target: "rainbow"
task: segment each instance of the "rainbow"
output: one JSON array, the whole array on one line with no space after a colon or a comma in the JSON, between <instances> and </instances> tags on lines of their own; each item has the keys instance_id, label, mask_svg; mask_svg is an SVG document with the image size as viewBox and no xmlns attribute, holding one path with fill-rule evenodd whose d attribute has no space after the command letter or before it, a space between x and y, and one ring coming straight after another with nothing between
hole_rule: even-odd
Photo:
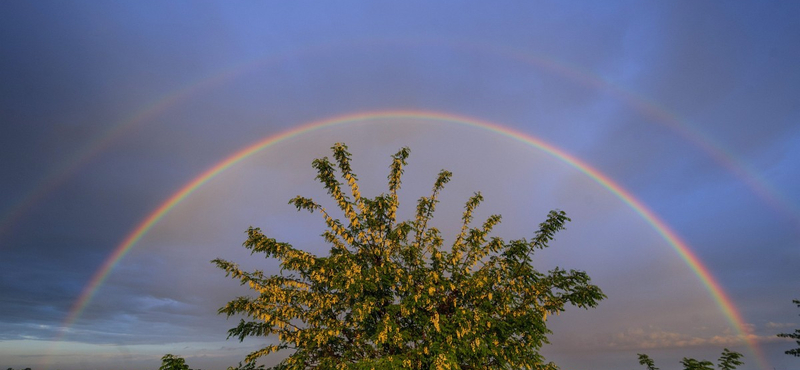
<instances>
[{"instance_id":1,"label":"rainbow","mask_svg":"<svg viewBox=\"0 0 800 370\"><path fill-rule=\"evenodd\" d=\"M119 139L129 134L136 128L153 119L192 95L211 88L231 79L259 63L250 62L192 84L153 100L147 107L119 122L95 137L90 144L60 162L62 163L41 181L41 185L37 186L11 206L0 218L0 236L11 229L15 220L38 204L50 193L62 185L80 168L88 163L100 153L109 148Z\"/></svg>"},{"instance_id":2,"label":"rainbow","mask_svg":"<svg viewBox=\"0 0 800 370\"><path fill-rule=\"evenodd\" d=\"M49 194L59 187L81 168L118 140L128 135L137 128L152 120L192 96L211 89L265 65L286 61L297 54L304 55L330 49L329 45L322 44L290 53L269 57L261 57L244 61L222 71L192 82L181 88L154 99L143 108L114 124L91 140L91 143L61 161L60 165L52 171L31 191L19 199L0 215L0 237L12 228L15 220L19 219L22 215L31 210Z\"/></svg>"},{"instance_id":3,"label":"rainbow","mask_svg":"<svg viewBox=\"0 0 800 370\"><path fill-rule=\"evenodd\" d=\"M201 91L206 91L266 65L288 61L292 57L305 57L344 47L359 48L385 46L418 46L423 45L444 47L471 52L497 55L548 71L596 90L606 92L628 105L644 116L672 130L684 139L698 147L748 186L750 190L783 216L791 220L800 228L800 212L792 207L790 202L741 161L737 160L734 155L717 144L707 136L691 128L674 114L612 82L576 67L554 59L528 53L512 48L494 45L447 41L406 42L366 39L335 46L324 44L308 47L288 53L251 59L234 65L220 72L207 76L154 100L150 105L116 124L97 137L82 150L64 160L62 164L0 215L0 237L12 228L14 221L33 208L62 184L81 167L127 133Z\"/></svg>"},{"instance_id":4,"label":"rainbow","mask_svg":"<svg viewBox=\"0 0 800 370\"><path fill-rule=\"evenodd\" d=\"M596 169L561 149L534 137L497 124L473 118L453 114L429 111L398 110L354 113L311 122L276 135L258 141L230 155L187 183L152 212L127 235L108 258L95 273L74 304L62 325L62 336L79 317L113 269L141 238L172 209L201 186L235 164L277 143L323 128L350 123L389 119L421 119L444 122L450 122L481 129L513 139L540 150L584 173L597 183L611 192L647 221L656 231L679 255L698 277L729 322L739 335L745 339L750 349L760 363L762 370L771 368L754 339L747 335L741 315L720 285L687 244L662 220L631 193Z\"/></svg>"},{"instance_id":5,"label":"rainbow","mask_svg":"<svg viewBox=\"0 0 800 370\"><path fill-rule=\"evenodd\" d=\"M465 44L462 48L471 48L477 50L485 49L495 54L502 55L511 60L516 60L523 64L534 65L556 73L581 84L606 93L625 103L643 116L671 130L679 136L704 152L718 164L726 169L746 185L755 194L781 215L794 221L795 227L800 227L800 212L791 206L791 202L773 187L754 170L728 150L708 136L684 122L675 114L658 105L654 102L634 93L627 89L606 79L574 66L569 66L565 63L556 63L552 60L525 53L515 49L494 45L479 45Z\"/></svg>"}]
</instances>

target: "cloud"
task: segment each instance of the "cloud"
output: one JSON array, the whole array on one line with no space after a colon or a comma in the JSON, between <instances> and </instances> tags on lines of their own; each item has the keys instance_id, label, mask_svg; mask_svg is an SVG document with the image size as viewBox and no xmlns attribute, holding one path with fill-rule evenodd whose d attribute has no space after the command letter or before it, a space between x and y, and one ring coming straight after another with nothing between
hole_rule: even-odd
<instances>
[{"instance_id":1,"label":"cloud","mask_svg":"<svg viewBox=\"0 0 800 370\"><path fill-rule=\"evenodd\" d=\"M649 349L662 349L711 346L720 347L729 347L747 345L751 342L765 343L778 341L778 336L758 335L751 332L746 334L734 334L727 330L720 334L694 335L663 330L659 328L634 328L611 335L607 343L607 347L614 349L636 350Z\"/></svg>"},{"instance_id":2,"label":"cloud","mask_svg":"<svg viewBox=\"0 0 800 370\"><path fill-rule=\"evenodd\" d=\"M767 328L772 328L770 329L778 328L782 328L793 327L798 326L798 324L792 323L784 323L768 322L766 325Z\"/></svg>"}]
</instances>

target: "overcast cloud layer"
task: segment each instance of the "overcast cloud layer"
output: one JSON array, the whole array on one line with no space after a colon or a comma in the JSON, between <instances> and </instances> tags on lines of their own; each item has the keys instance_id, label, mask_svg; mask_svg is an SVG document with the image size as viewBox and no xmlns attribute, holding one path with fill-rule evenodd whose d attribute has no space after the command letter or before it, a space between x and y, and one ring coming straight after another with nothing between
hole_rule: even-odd
<instances>
[{"instance_id":1,"label":"overcast cloud layer","mask_svg":"<svg viewBox=\"0 0 800 370\"><path fill-rule=\"evenodd\" d=\"M5 2L0 2L0 326L0 367L45 369L155 369L164 353L181 354L193 368L222 369L235 364L265 340L225 341L226 331L237 323L215 314L224 303L245 291L208 262L217 256L276 273L275 262L252 257L241 247L248 225L303 249L325 254L322 220L285 204L298 194L329 202L310 165L337 141L348 143L365 195L383 193L391 154L406 145L412 149L401 194L401 215L410 216L416 199L427 194L440 168L453 171L435 220L447 237L454 235L464 202L477 190L486 196L477 219L499 212L504 219L496 234L505 238L530 237L550 209L564 209L574 221L535 262L545 270L556 266L585 270L609 297L595 310L570 309L548 322L554 333L544 355L567 370L639 369L636 353L649 353L663 370L677 369L682 356L716 360L724 347L745 353L744 369L795 369L800 362L782 353L795 343L774 336L800 327L794 299L800 299L800 67L800 5L789 1L737 3L717 2L466 2L462 3L314 2L228 4L223 2ZM700 278L652 224L614 192L556 155L493 131L454 121L399 117L347 122L282 140L236 164L203 184L160 219L120 260L71 326L63 325L80 296L127 236L162 204L202 173L246 146L319 120L371 111L392 110L463 116L522 133L581 161L619 185L687 243L742 316L744 335L730 322ZM744 336L759 345L756 352L745 343Z\"/></svg>"}]
</instances>

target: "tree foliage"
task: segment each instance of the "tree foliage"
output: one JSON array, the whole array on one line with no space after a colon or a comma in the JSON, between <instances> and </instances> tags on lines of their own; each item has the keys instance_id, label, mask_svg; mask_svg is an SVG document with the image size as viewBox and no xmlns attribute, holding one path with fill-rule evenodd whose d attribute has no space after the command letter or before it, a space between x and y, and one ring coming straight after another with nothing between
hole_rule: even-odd
<instances>
[{"instance_id":1,"label":"tree foliage","mask_svg":"<svg viewBox=\"0 0 800 370\"><path fill-rule=\"evenodd\" d=\"M235 367L231 366L226 369L228 370L263 370L265 369L265 365L256 365L256 361L250 361L245 363L239 362L237 366Z\"/></svg>"},{"instance_id":2,"label":"tree foliage","mask_svg":"<svg viewBox=\"0 0 800 370\"><path fill-rule=\"evenodd\" d=\"M697 360L692 358L688 358L684 357L680 362L684 367L685 370L714 370L713 363L709 361L705 360Z\"/></svg>"},{"instance_id":3,"label":"tree foliage","mask_svg":"<svg viewBox=\"0 0 800 370\"><path fill-rule=\"evenodd\" d=\"M659 368L655 367L654 362L652 359L650 359L648 355L644 354L638 354L639 362L641 365L645 365L648 370L659 370Z\"/></svg>"},{"instance_id":4,"label":"tree foliage","mask_svg":"<svg viewBox=\"0 0 800 370\"><path fill-rule=\"evenodd\" d=\"M782 333L777 335L778 337L795 339L798 346L799 347L785 351L785 354L791 355L796 357L800 357L800 329L795 329L794 333ZM793 300L793 301L800 309L800 300Z\"/></svg>"},{"instance_id":5,"label":"tree foliage","mask_svg":"<svg viewBox=\"0 0 800 370\"><path fill-rule=\"evenodd\" d=\"M450 247L446 248L440 231L430 225L440 193L452 173L442 170L434 183L431 195L418 199L414 220L397 221L398 191L410 149L404 148L393 155L388 178L388 192L372 198L362 197L346 146L338 143L332 147L334 163L326 157L312 161L317 177L345 217L338 220L312 199L299 196L289 201L298 209L319 213L328 227L322 236L331 247L328 256L317 256L264 235L259 228L249 227L244 247L280 261L281 274L267 276L263 271L243 272L237 264L219 258L212 261L230 276L253 289L258 295L237 297L218 311L227 315L245 315L250 319L229 330L229 337L277 336L277 342L249 354L246 362L286 348L295 351L272 369L556 369L554 363L546 363L539 350L548 340L547 318L564 310L566 304L584 308L595 307L605 296L585 272L556 268L546 273L538 271L531 265L534 251L545 248L569 219L563 211L551 211L531 239L506 240L488 235L502 218L494 214L479 225L473 225L473 212L484 198L478 192L466 202L460 231Z\"/></svg>"},{"instance_id":6,"label":"tree foliage","mask_svg":"<svg viewBox=\"0 0 800 370\"><path fill-rule=\"evenodd\" d=\"M732 370L739 366L744 363L740 360L743 356L741 353L730 351L725 347L721 356L718 360L718 366L720 370Z\"/></svg>"},{"instance_id":7,"label":"tree foliage","mask_svg":"<svg viewBox=\"0 0 800 370\"><path fill-rule=\"evenodd\" d=\"M721 356L718 360L718 370L734 370L738 366L742 365L743 363L740 359L744 356L740 353L728 350L726 347L723 351ZM684 357L680 362L683 366L684 370L714 370L714 366L712 362L705 360L699 360ZM638 354L639 362L641 365L645 365L648 370L659 370L654 364L654 362L647 354Z\"/></svg>"},{"instance_id":8,"label":"tree foliage","mask_svg":"<svg viewBox=\"0 0 800 370\"><path fill-rule=\"evenodd\" d=\"M181 357L170 354L167 354L162 357L162 364L158 370L190 370L184 359Z\"/></svg>"}]
</instances>

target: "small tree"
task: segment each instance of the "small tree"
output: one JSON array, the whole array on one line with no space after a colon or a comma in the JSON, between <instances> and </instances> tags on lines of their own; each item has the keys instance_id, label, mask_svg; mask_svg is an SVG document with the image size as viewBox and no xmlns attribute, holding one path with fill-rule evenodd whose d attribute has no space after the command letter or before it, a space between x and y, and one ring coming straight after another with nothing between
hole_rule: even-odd
<instances>
[{"instance_id":1,"label":"small tree","mask_svg":"<svg viewBox=\"0 0 800 370\"><path fill-rule=\"evenodd\" d=\"M740 360L743 356L741 353L730 351L725 347L721 356L718 360L719 361L718 366L720 370L732 370L744 363Z\"/></svg>"},{"instance_id":2,"label":"small tree","mask_svg":"<svg viewBox=\"0 0 800 370\"><path fill-rule=\"evenodd\" d=\"M685 370L714 370L713 363L709 361L705 360L699 361L692 358L688 358L684 357L680 362L684 367Z\"/></svg>"},{"instance_id":3,"label":"small tree","mask_svg":"<svg viewBox=\"0 0 800 370\"><path fill-rule=\"evenodd\" d=\"M556 268L546 273L538 272L531 264L534 251L545 248L568 220L563 211L551 211L531 240L521 239L508 241L488 235L501 218L493 214L481 226L472 226L473 212L483 199L479 192L467 201L460 231L450 248L445 249L440 231L430 224L440 192L452 175L447 171L440 171L430 196L418 199L415 220L397 222L398 192L409 149L403 148L393 156L388 179L389 192L370 199L362 196L350 163L351 155L343 143L332 147L335 166L327 157L312 161L319 180L344 214L344 223L330 215L327 210L311 199L298 196L290 201L297 209L321 213L328 228L321 236L331 245L329 256L320 257L263 235L259 228L249 227L244 247L279 260L282 274L267 276L262 271L244 272L234 263L219 259L211 261L230 275L257 292L257 296L235 298L218 311L229 316L242 314L252 318L229 330L229 337L239 337L276 335L279 341L247 355L246 362L282 349L294 349L293 353L273 369L514 369L520 368L553 369L557 366L546 362L539 351L550 332L546 325L547 315L560 313L567 304L585 308L594 307L605 297L585 272ZM335 164L345 184L337 180ZM350 195L345 194L343 186L348 186Z\"/></svg>"},{"instance_id":4,"label":"small tree","mask_svg":"<svg viewBox=\"0 0 800 370\"><path fill-rule=\"evenodd\" d=\"M648 370L659 370L659 368L655 367L654 362L652 359L650 359L648 355L644 354L638 354L639 362L641 365L645 365Z\"/></svg>"},{"instance_id":5,"label":"small tree","mask_svg":"<svg viewBox=\"0 0 800 370\"><path fill-rule=\"evenodd\" d=\"M190 370L184 359L181 357L170 354L166 354L161 358L162 364L159 370Z\"/></svg>"},{"instance_id":6,"label":"small tree","mask_svg":"<svg viewBox=\"0 0 800 370\"><path fill-rule=\"evenodd\" d=\"M800 357L800 329L795 329L795 333L782 333L777 335L778 337L795 339L798 346L799 347L785 351L785 354L791 355L796 357ZM800 300L793 300L793 301L800 309Z\"/></svg>"},{"instance_id":7,"label":"small tree","mask_svg":"<svg viewBox=\"0 0 800 370\"><path fill-rule=\"evenodd\" d=\"M234 367L232 366L228 367L226 370L263 370L265 369L265 365L256 365L256 361L251 361L244 363L240 362L239 361L238 366Z\"/></svg>"},{"instance_id":8,"label":"small tree","mask_svg":"<svg viewBox=\"0 0 800 370\"><path fill-rule=\"evenodd\" d=\"M718 368L721 370L733 370L738 366L742 365L744 363L739 360L743 357L742 354L734 351L729 351L726 347L719 359ZM680 362L683 366L685 370L714 370L713 363L705 360L699 360L684 357ZM638 354L639 362L641 365L645 365L648 370L659 370L654 364L654 361L645 354Z\"/></svg>"}]
</instances>

